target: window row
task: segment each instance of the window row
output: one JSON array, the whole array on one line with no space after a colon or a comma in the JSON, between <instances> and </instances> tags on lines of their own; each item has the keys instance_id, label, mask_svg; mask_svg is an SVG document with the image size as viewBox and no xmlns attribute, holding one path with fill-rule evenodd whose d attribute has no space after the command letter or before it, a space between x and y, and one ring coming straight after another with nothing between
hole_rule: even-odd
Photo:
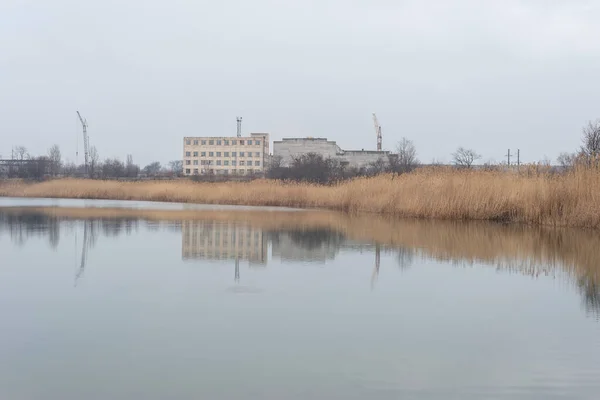
<instances>
[{"instance_id":1,"label":"window row","mask_svg":"<svg viewBox=\"0 0 600 400\"><path fill-rule=\"evenodd\" d=\"M258 166L262 165L260 161L254 161L248 160L249 161L241 160L215 160L217 161L209 160L186 160L184 165L206 165L229 166L253 166L251 165Z\"/></svg>"},{"instance_id":2,"label":"window row","mask_svg":"<svg viewBox=\"0 0 600 400\"><path fill-rule=\"evenodd\" d=\"M260 157L262 153L258 152L213 152L214 151L206 152L207 151L200 152L196 151L192 152L190 151L186 151L185 154L186 157L206 157L208 154L208 157L222 157L220 156L227 157L250 157L248 158L256 157Z\"/></svg>"},{"instance_id":3,"label":"window row","mask_svg":"<svg viewBox=\"0 0 600 400\"><path fill-rule=\"evenodd\" d=\"M217 169L215 170L210 170L213 172L220 175L239 174L245 174L243 173L251 174L255 172L256 171L253 169L235 169L229 170ZM194 167L193 172L194 176L199 174L199 169ZM184 170L187 175L192 174L191 169L188 168Z\"/></svg>"},{"instance_id":4,"label":"window row","mask_svg":"<svg viewBox=\"0 0 600 400\"><path fill-rule=\"evenodd\" d=\"M186 139L186 145L192 145L192 144L196 146L201 145L205 146L206 145L226 145L224 146L233 145L241 145L260 145L262 140L249 140L251 139L246 140L242 139L236 140L221 139L201 140L194 140Z\"/></svg>"}]
</instances>

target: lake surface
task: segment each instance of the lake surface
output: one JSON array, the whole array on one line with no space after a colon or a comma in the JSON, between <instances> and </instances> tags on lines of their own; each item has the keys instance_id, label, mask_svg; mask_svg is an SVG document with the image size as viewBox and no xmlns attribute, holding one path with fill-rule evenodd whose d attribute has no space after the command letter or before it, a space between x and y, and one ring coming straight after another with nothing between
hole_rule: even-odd
<instances>
[{"instance_id":1,"label":"lake surface","mask_svg":"<svg viewBox=\"0 0 600 400\"><path fill-rule=\"evenodd\" d=\"M90 212L56 208L0 209L0 316L3 324L0 345L0 399L52 399L600 399L600 239L595 233L481 224L403 221L343 215L242 209L205 209L186 216L153 212L148 204L131 204L134 209ZM48 204L1 198L2 205L52 206ZM81 202L63 202L60 206L78 208Z\"/></svg>"}]
</instances>

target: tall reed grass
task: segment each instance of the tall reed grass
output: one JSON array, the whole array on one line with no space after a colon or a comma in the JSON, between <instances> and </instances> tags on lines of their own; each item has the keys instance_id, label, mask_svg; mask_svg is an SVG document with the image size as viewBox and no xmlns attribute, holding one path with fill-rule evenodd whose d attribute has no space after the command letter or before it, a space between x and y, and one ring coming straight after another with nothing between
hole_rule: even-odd
<instances>
[{"instance_id":1,"label":"tall reed grass","mask_svg":"<svg viewBox=\"0 0 600 400\"><path fill-rule=\"evenodd\" d=\"M588 168L577 168L563 174L552 174L533 167L525 167L519 172L458 170L450 168L422 169L398 176L388 175L356 179L329 186L262 180L247 182L213 183L196 183L186 180L163 182L129 182L63 179L38 183L8 182L0 183L0 196L103 199L138 200L214 204L230 204L260 206L279 206L303 208L321 208L356 213L374 213L397 217L455 220L487 220L542 225L600 228L600 171Z\"/></svg>"}]
</instances>

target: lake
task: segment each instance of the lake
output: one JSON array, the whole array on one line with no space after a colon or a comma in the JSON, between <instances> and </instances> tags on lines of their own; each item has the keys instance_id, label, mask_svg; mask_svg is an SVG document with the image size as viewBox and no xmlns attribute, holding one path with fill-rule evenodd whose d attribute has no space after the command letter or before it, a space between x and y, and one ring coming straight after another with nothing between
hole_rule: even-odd
<instances>
[{"instance_id":1,"label":"lake","mask_svg":"<svg viewBox=\"0 0 600 400\"><path fill-rule=\"evenodd\" d=\"M594 232L475 223L392 220L373 216L349 216L330 212L222 207L160 206L146 203L0 199L0 300L2 328L0 347L0 399L63 399L600 399L600 236Z\"/></svg>"}]
</instances>

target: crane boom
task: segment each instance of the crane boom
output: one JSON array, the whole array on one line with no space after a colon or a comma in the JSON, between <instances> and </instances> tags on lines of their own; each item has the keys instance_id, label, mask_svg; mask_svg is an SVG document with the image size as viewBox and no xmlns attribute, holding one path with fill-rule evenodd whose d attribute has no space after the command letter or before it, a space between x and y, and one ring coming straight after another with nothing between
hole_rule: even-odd
<instances>
[{"instance_id":1,"label":"crane boom","mask_svg":"<svg viewBox=\"0 0 600 400\"><path fill-rule=\"evenodd\" d=\"M382 136L381 127L379 124L377 117L375 113L373 113L373 118L376 136L377 136L377 151L382 151Z\"/></svg>"},{"instance_id":2,"label":"crane boom","mask_svg":"<svg viewBox=\"0 0 600 400\"><path fill-rule=\"evenodd\" d=\"M81 115L79 111L77 111L77 114L81 122L83 130L84 152L84 164L86 176L88 174L89 156L89 138L87 132L87 125L88 127L87 121Z\"/></svg>"}]
</instances>

